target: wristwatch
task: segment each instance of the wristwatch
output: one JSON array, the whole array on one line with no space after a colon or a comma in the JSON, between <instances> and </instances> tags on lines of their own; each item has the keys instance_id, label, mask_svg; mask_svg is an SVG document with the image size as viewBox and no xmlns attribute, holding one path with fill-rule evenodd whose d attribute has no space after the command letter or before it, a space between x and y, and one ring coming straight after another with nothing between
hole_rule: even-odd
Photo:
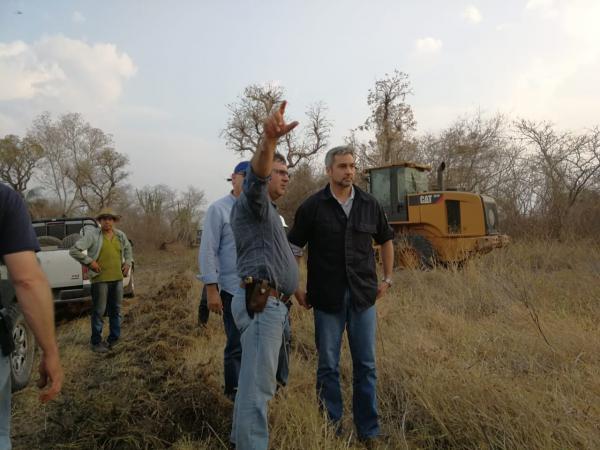
<instances>
[{"instance_id":1,"label":"wristwatch","mask_svg":"<svg viewBox=\"0 0 600 450\"><path fill-rule=\"evenodd\" d=\"M393 283L391 279L392 278L386 277L388 278L385 278L381 281L387 283L389 287L391 287Z\"/></svg>"}]
</instances>

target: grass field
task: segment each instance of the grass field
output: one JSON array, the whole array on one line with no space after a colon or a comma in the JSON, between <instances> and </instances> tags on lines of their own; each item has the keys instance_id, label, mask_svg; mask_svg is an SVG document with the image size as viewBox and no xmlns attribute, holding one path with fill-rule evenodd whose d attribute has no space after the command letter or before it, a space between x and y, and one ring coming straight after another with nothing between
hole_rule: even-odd
<instances>
[{"instance_id":1,"label":"grass field","mask_svg":"<svg viewBox=\"0 0 600 450\"><path fill-rule=\"evenodd\" d=\"M592 243L519 242L473 261L462 270L400 271L395 275L394 286L378 304L378 389L382 427L388 439L380 448L467 449L594 449L600 447L600 246ZM180 450L225 448L231 421L232 404L222 396L222 354L224 335L220 318L212 314L207 329L197 328L197 312L200 284L195 278L197 252L185 249L137 254L137 297L124 305L123 343L110 354L98 355L89 351L89 321L86 316L62 321L57 329L67 378L61 397L56 402L40 407L34 386L15 395L13 405L13 444L16 449L137 449L170 448ZM347 345L343 349L341 368L346 405L345 436L336 438L317 409L314 388L316 361L313 338L312 314L294 306L290 383L270 404L271 443L273 449L360 449L354 436L350 414L351 366Z\"/></svg>"}]
</instances>

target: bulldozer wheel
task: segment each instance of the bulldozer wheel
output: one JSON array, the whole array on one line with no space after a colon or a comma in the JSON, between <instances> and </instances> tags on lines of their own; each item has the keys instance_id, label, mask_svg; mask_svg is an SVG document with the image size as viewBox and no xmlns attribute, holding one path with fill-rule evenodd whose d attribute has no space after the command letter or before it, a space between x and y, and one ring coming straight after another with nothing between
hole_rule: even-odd
<instances>
[{"instance_id":1,"label":"bulldozer wheel","mask_svg":"<svg viewBox=\"0 0 600 450\"><path fill-rule=\"evenodd\" d=\"M394 241L395 253L395 265L409 269L415 269L428 270L433 268L437 259L435 251L430 241L425 237L417 235L405 235L397 237Z\"/></svg>"}]
</instances>

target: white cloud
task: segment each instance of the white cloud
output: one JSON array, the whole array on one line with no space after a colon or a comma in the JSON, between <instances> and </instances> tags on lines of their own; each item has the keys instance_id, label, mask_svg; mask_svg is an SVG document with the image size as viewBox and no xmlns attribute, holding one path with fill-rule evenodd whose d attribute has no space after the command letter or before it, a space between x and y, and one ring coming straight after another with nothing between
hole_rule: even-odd
<instances>
[{"instance_id":1,"label":"white cloud","mask_svg":"<svg viewBox=\"0 0 600 450\"><path fill-rule=\"evenodd\" d=\"M557 19L560 15L560 7L556 1L552 0L529 0L525 8L529 12L538 14L545 19ZM569 0L562 0L563 2ZM578 0L572 0L575 2Z\"/></svg>"},{"instance_id":2,"label":"white cloud","mask_svg":"<svg viewBox=\"0 0 600 450\"><path fill-rule=\"evenodd\" d=\"M588 124L590 120L597 120L597 106L592 106L588 96L595 88L595 83L588 80L600 69L600 29L596 23L600 13L600 3L595 0L574 0L559 2L532 0L527 5L528 9L539 9L542 19L549 20L554 34L560 37L559 44L535 57L515 75L506 107L515 110L521 114L563 122L579 122L579 125Z\"/></svg>"},{"instance_id":3,"label":"white cloud","mask_svg":"<svg viewBox=\"0 0 600 450\"><path fill-rule=\"evenodd\" d=\"M72 21L75 23L81 23L85 22L86 18L85 17L81 12L77 11L74 11L72 15Z\"/></svg>"},{"instance_id":4,"label":"white cloud","mask_svg":"<svg viewBox=\"0 0 600 450\"><path fill-rule=\"evenodd\" d=\"M529 0L526 5L526 9L530 10L541 9L546 9L552 7L554 3L554 0Z\"/></svg>"},{"instance_id":5,"label":"white cloud","mask_svg":"<svg viewBox=\"0 0 600 450\"><path fill-rule=\"evenodd\" d=\"M83 41L71 39L59 35L47 37L30 44L19 41L0 44L0 101L13 100L26 100L47 101L61 104L68 108L75 108L90 103L97 105L107 105L116 102L121 94L124 82L135 74L137 69L130 57L126 54L118 51L115 45L103 43L89 44Z\"/></svg>"},{"instance_id":6,"label":"white cloud","mask_svg":"<svg viewBox=\"0 0 600 450\"><path fill-rule=\"evenodd\" d=\"M37 95L50 94L53 90L53 83L62 82L66 79L59 65L49 61L40 62L36 54L32 52L29 46L20 40L8 44L0 43L0 65L2 69L0 73L0 101L23 99L31 99Z\"/></svg>"},{"instance_id":7,"label":"white cloud","mask_svg":"<svg viewBox=\"0 0 600 450\"><path fill-rule=\"evenodd\" d=\"M430 37L425 38L417 39L416 44L416 50L420 53L435 53L441 50L443 44L441 40Z\"/></svg>"},{"instance_id":8,"label":"white cloud","mask_svg":"<svg viewBox=\"0 0 600 450\"><path fill-rule=\"evenodd\" d=\"M473 5L468 5L463 11L462 15L465 20L474 24L480 23L482 19L482 16L478 8Z\"/></svg>"}]
</instances>

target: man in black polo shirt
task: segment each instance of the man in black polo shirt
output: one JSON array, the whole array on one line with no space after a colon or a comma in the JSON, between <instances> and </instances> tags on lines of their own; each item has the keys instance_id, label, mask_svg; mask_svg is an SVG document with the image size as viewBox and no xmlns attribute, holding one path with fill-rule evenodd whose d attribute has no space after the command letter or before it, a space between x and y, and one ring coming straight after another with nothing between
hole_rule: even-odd
<instances>
[{"instance_id":1,"label":"man in black polo shirt","mask_svg":"<svg viewBox=\"0 0 600 450\"><path fill-rule=\"evenodd\" d=\"M54 328L54 312L51 292L47 279L36 258L35 253L40 248L25 204L19 194L0 182L0 256L7 268L20 306L26 321L32 330L41 349L39 370L40 378L37 386L42 387L49 386L40 395L40 401L46 402L56 397L61 390L63 379L63 370L60 363ZM9 356L0 351L0 449L6 450L11 448L10 436L11 394L10 363ZM3 298L0 311L6 313L12 298ZM6 318L2 317L1 332L6 333L12 338L12 331L7 329Z\"/></svg>"},{"instance_id":2,"label":"man in black polo shirt","mask_svg":"<svg viewBox=\"0 0 600 450\"><path fill-rule=\"evenodd\" d=\"M296 294L299 301L311 305L314 309L315 335L319 358L317 374L317 394L333 425L339 427L343 411L342 395L339 380L339 361L343 330L347 329L353 364L353 416L359 439L372 443L379 434L376 391L375 337L376 321L375 300L384 294L390 285L393 265L393 234L382 208L374 198L353 184L355 169L354 151L350 146L332 148L327 154L325 160L329 183L324 189L311 196L299 207L289 238L297 257L301 255L301 248L308 244L308 261L307 292L299 288ZM372 240L381 245L384 279L378 284Z\"/></svg>"}]
</instances>

